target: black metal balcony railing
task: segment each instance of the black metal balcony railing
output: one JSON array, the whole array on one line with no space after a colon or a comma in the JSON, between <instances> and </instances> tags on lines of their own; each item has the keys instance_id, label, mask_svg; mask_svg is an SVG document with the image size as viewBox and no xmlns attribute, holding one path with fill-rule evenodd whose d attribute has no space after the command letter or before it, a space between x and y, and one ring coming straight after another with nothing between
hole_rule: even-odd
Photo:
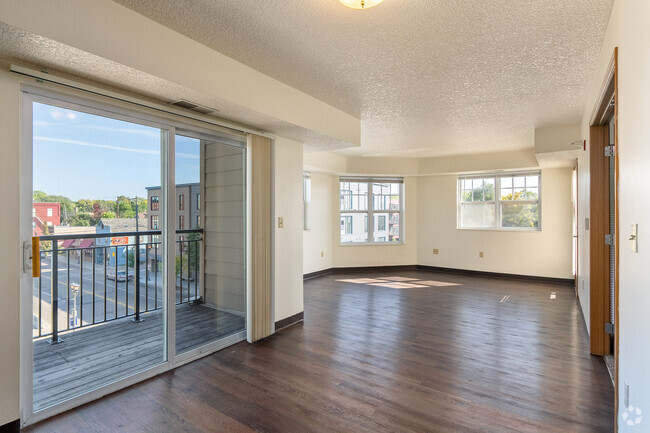
<instances>
[{"instance_id":1,"label":"black metal balcony railing","mask_svg":"<svg viewBox=\"0 0 650 433\"><path fill-rule=\"evenodd\" d=\"M34 339L49 336L52 343L60 343L59 332L66 331L132 316L134 321L140 321L143 313L163 308L162 289L162 253L159 239L162 231L141 231L113 233L41 236L39 259L41 267L41 273L34 285L34 295L39 305L34 310ZM176 230L176 235L188 235L175 240L177 246L176 261L176 305L200 300L199 281L200 246L202 229ZM50 326L44 326L43 307L48 308L47 297L49 294ZM118 245L110 245L110 238L135 239ZM94 244L101 238L105 244L83 246L83 240L94 240ZM59 322L60 309L68 317L63 327ZM50 293L43 292L49 276ZM64 241L79 240L79 245L68 244ZM59 300L65 302L65 308L59 308ZM60 286L64 286L65 293L60 293Z\"/></svg>"}]
</instances>

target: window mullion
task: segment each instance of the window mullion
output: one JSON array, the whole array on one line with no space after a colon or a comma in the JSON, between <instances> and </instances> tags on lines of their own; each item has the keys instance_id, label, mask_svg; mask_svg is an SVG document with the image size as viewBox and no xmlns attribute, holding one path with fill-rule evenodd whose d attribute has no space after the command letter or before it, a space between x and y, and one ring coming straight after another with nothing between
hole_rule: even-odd
<instances>
[{"instance_id":1,"label":"window mullion","mask_svg":"<svg viewBox=\"0 0 650 433\"><path fill-rule=\"evenodd\" d=\"M367 205L368 211L368 236L367 243L374 243L374 235L373 237L374 229L374 216L372 204L373 204L373 197L372 182L368 182L368 207Z\"/></svg>"},{"instance_id":2,"label":"window mullion","mask_svg":"<svg viewBox=\"0 0 650 433\"><path fill-rule=\"evenodd\" d=\"M500 229L501 228L501 178L497 176L495 179L495 195L494 199L495 207L495 219L496 217L495 224L496 228Z\"/></svg>"}]
</instances>

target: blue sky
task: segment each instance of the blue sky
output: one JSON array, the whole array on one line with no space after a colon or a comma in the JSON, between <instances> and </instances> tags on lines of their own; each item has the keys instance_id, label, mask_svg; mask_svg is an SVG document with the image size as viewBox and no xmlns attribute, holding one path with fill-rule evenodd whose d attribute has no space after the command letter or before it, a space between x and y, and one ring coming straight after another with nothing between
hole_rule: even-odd
<instances>
[{"instance_id":1,"label":"blue sky","mask_svg":"<svg viewBox=\"0 0 650 433\"><path fill-rule=\"evenodd\" d=\"M146 187L161 185L160 130L156 128L38 103L33 104L33 188L54 195L63 195L73 200L92 199L114 200L118 195L146 197ZM198 182L200 170L200 140L176 135L176 183Z\"/></svg>"}]
</instances>

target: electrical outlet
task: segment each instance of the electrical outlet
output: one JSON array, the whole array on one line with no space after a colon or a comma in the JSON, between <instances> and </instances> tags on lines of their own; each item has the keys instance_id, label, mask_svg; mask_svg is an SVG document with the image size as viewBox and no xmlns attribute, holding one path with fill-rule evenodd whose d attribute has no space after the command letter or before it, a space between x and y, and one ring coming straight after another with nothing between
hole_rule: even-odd
<instances>
[{"instance_id":1,"label":"electrical outlet","mask_svg":"<svg viewBox=\"0 0 650 433\"><path fill-rule=\"evenodd\" d=\"M482 251L479 252L479 257L482 258L484 258L484 252Z\"/></svg>"},{"instance_id":2,"label":"electrical outlet","mask_svg":"<svg viewBox=\"0 0 650 433\"><path fill-rule=\"evenodd\" d=\"M438 255L439 253L439 249L433 249L433 253L434 255Z\"/></svg>"},{"instance_id":3,"label":"electrical outlet","mask_svg":"<svg viewBox=\"0 0 650 433\"><path fill-rule=\"evenodd\" d=\"M627 381L625 381L624 388L624 405L626 409L630 406L629 399L629 385Z\"/></svg>"},{"instance_id":4,"label":"electrical outlet","mask_svg":"<svg viewBox=\"0 0 650 433\"><path fill-rule=\"evenodd\" d=\"M278 217L278 228L283 228L283 217Z\"/></svg>"}]
</instances>

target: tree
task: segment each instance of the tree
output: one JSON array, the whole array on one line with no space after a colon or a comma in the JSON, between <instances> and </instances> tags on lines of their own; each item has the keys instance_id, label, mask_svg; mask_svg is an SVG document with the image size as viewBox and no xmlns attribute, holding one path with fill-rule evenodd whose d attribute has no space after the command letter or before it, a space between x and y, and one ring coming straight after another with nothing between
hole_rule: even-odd
<instances>
[{"instance_id":1,"label":"tree","mask_svg":"<svg viewBox=\"0 0 650 433\"><path fill-rule=\"evenodd\" d=\"M116 213L119 218L135 218L135 212L133 208L131 199L122 195L117 197L116 204Z\"/></svg>"},{"instance_id":2,"label":"tree","mask_svg":"<svg viewBox=\"0 0 650 433\"><path fill-rule=\"evenodd\" d=\"M92 214L88 213L78 213L68 217L68 225L73 226L87 226L96 225L96 221L93 219Z\"/></svg>"},{"instance_id":3,"label":"tree","mask_svg":"<svg viewBox=\"0 0 650 433\"><path fill-rule=\"evenodd\" d=\"M116 214L114 212L110 211L105 211L107 212L103 212L102 217L102 219L111 219L116 218Z\"/></svg>"},{"instance_id":4,"label":"tree","mask_svg":"<svg viewBox=\"0 0 650 433\"><path fill-rule=\"evenodd\" d=\"M502 227L525 227L534 228L539 227L539 208L538 204L532 203L516 203L519 201L524 201L529 200L533 201L538 199L538 195L530 191L520 191L513 194L509 194L502 197L502 201L512 201L512 203L503 203L501 209Z\"/></svg>"}]
</instances>

